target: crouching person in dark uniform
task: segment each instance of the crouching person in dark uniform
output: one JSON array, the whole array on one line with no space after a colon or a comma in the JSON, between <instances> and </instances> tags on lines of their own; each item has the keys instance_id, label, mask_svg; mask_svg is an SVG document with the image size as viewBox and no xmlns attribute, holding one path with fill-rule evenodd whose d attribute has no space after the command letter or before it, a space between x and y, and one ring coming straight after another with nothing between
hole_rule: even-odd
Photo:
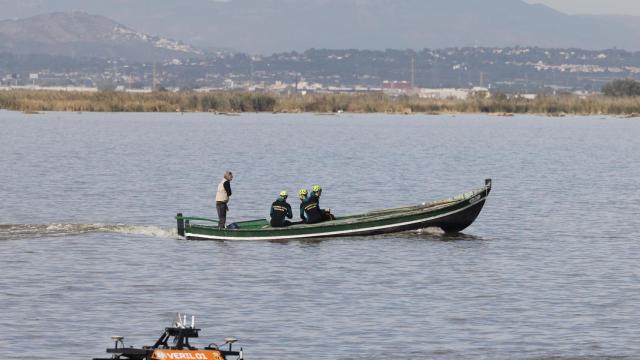
<instances>
[{"instance_id":1,"label":"crouching person in dark uniform","mask_svg":"<svg viewBox=\"0 0 640 360\"><path fill-rule=\"evenodd\" d=\"M322 195L322 189L320 185L314 185L312 188L312 193L308 197L308 203L315 203L317 207L318 211L321 215L321 220L316 222L335 220L335 216L331 213L331 209L321 209L319 204L321 193Z\"/></svg>"},{"instance_id":2,"label":"crouching person in dark uniform","mask_svg":"<svg viewBox=\"0 0 640 360\"><path fill-rule=\"evenodd\" d=\"M269 224L273 227L285 227L291 224L285 217L291 219L293 215L291 207L286 200L288 196L287 191L282 191L279 198L274 202L272 204L270 212L271 219Z\"/></svg>"},{"instance_id":3,"label":"crouching person in dark uniform","mask_svg":"<svg viewBox=\"0 0 640 360\"><path fill-rule=\"evenodd\" d=\"M301 195L301 217L303 217L302 211L304 214L305 222L309 224L319 223L325 220L324 211L321 210L319 206L319 195L316 191L316 186L314 186L314 191L310 195L303 199Z\"/></svg>"}]
</instances>

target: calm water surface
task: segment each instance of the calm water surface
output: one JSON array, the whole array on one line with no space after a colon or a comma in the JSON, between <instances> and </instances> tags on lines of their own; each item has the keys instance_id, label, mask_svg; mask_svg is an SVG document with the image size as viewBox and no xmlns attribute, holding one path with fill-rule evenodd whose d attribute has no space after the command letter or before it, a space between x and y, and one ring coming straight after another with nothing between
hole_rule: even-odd
<instances>
[{"instance_id":1,"label":"calm water surface","mask_svg":"<svg viewBox=\"0 0 640 360\"><path fill-rule=\"evenodd\" d=\"M112 334L124 335L126 345L151 345L178 310L196 315L202 330L199 346L231 336L239 338L247 359L460 359L518 359L601 356L640 357L640 193L639 189L640 120L593 117L544 118L536 117L342 115L333 117L310 115L248 115L225 117L203 114L98 114L52 113L33 115L0 111L0 310L0 350L6 359L85 359L104 355ZM494 190L476 223L460 235L444 235L434 229L386 236L286 242L190 242L175 237L174 213L215 217L214 192L224 170L235 171L230 221L264 217L279 190L295 191L319 182L324 188L322 204L340 215L448 197L481 186L486 177L494 178Z\"/></svg>"}]
</instances>

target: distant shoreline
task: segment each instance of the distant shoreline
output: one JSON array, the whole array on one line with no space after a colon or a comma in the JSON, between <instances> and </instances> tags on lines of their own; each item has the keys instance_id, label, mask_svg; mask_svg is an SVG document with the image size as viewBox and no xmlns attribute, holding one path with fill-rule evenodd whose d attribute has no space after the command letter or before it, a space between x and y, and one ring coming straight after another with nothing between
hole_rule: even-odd
<instances>
[{"instance_id":1,"label":"distant shoreline","mask_svg":"<svg viewBox=\"0 0 640 360\"><path fill-rule=\"evenodd\" d=\"M583 97L575 95L540 96L534 99L510 98L500 95L488 97L477 96L462 100L458 99L434 99L411 96L390 97L380 93L370 94L300 94L287 95L247 92L175 92L131 93L108 91L102 91L91 93L79 92L15 90L13 91L0 91L0 109L33 113L44 111L90 112L161 112L165 113L184 112L215 113L223 115L237 115L244 112L299 113L315 113L319 115L331 115L339 113L424 114L487 114L507 116L518 114L528 114L556 116L573 115L610 115L630 117L640 117L640 97L609 97L598 95Z\"/></svg>"}]
</instances>

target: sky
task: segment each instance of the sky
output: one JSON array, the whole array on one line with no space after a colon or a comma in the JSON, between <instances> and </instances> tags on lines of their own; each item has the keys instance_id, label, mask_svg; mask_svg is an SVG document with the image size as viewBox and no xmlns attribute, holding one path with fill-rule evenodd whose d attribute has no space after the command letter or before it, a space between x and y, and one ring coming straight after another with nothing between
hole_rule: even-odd
<instances>
[{"instance_id":1,"label":"sky","mask_svg":"<svg viewBox=\"0 0 640 360\"><path fill-rule=\"evenodd\" d=\"M633 15L640 16L640 0L524 0L529 3L541 3L563 12L570 14L612 14Z\"/></svg>"}]
</instances>

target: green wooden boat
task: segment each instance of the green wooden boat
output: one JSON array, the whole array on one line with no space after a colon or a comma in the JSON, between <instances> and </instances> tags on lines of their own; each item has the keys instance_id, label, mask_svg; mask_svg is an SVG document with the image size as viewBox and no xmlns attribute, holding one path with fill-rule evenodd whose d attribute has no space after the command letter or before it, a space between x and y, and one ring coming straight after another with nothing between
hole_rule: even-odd
<instances>
[{"instance_id":1,"label":"green wooden boat","mask_svg":"<svg viewBox=\"0 0 640 360\"><path fill-rule=\"evenodd\" d=\"M219 229L217 225L217 220L211 219L184 216L180 213L176 216L178 234L186 239L195 240L280 240L371 235L414 230L431 227L438 227L449 234L459 232L471 225L479 214L491 190L492 184L491 179L486 179L484 187L446 199L410 206L374 211L363 214L338 217L334 220L315 224L306 224L298 223L282 228L272 228L266 219L238 222L233 224L233 228Z\"/></svg>"}]
</instances>

